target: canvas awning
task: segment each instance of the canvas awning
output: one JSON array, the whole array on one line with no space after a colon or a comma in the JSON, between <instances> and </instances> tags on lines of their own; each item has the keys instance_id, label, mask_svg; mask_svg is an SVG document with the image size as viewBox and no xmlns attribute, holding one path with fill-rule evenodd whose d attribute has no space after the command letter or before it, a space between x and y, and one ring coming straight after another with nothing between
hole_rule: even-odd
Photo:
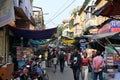
<instances>
[{"instance_id":1,"label":"canvas awning","mask_svg":"<svg viewBox=\"0 0 120 80\"><path fill-rule=\"evenodd\" d=\"M104 5L100 8L96 10L95 10L94 14L98 16L99 16L99 15L108 17L118 19L120 19L120 0L111 0L109 1Z\"/></svg>"},{"instance_id":2,"label":"canvas awning","mask_svg":"<svg viewBox=\"0 0 120 80\"><path fill-rule=\"evenodd\" d=\"M58 27L44 30L30 30L22 29L14 27L9 27L10 31L12 32L15 37L21 37L31 39L48 39L53 37L57 30L57 28Z\"/></svg>"}]
</instances>

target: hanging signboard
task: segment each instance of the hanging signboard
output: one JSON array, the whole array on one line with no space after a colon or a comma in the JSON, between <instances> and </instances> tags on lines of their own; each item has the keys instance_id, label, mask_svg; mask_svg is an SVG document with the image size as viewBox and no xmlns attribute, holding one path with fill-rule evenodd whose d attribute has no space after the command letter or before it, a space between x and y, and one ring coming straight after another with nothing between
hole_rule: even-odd
<instances>
[{"instance_id":1,"label":"hanging signboard","mask_svg":"<svg viewBox=\"0 0 120 80\"><path fill-rule=\"evenodd\" d=\"M88 42L86 38L82 38L79 40L80 46L80 50L81 52L85 50L87 47L87 42Z\"/></svg>"},{"instance_id":2,"label":"hanging signboard","mask_svg":"<svg viewBox=\"0 0 120 80\"><path fill-rule=\"evenodd\" d=\"M120 32L120 21L118 20L112 20L110 23L110 32Z\"/></svg>"}]
</instances>

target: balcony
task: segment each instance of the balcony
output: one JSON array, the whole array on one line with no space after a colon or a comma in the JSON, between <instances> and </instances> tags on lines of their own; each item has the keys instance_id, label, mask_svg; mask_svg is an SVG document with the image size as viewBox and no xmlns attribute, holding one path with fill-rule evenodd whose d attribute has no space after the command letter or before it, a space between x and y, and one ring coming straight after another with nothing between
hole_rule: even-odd
<instances>
[{"instance_id":1,"label":"balcony","mask_svg":"<svg viewBox=\"0 0 120 80\"><path fill-rule=\"evenodd\" d=\"M86 28L90 27L91 26L96 26L97 24L97 23L96 19L89 19L86 23Z\"/></svg>"}]
</instances>

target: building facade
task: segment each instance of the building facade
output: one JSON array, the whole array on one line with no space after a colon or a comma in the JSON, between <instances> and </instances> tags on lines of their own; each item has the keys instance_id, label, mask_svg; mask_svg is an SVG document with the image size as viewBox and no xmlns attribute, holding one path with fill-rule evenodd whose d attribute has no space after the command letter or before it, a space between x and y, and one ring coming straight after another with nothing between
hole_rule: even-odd
<instances>
[{"instance_id":1,"label":"building facade","mask_svg":"<svg viewBox=\"0 0 120 80\"><path fill-rule=\"evenodd\" d=\"M33 17L35 20L35 25L36 23L35 28L35 29L39 30L40 29L45 29L44 21L42 8L33 6Z\"/></svg>"},{"instance_id":2,"label":"building facade","mask_svg":"<svg viewBox=\"0 0 120 80\"><path fill-rule=\"evenodd\" d=\"M34 0L6 0L1 3L3 4L5 4L1 6L1 11L3 11L4 15L3 17L1 14L1 20L2 20L4 24L3 26L1 22L0 25L1 26L0 29L0 56L3 56L4 57L4 61L5 63L8 62L8 55L11 53L13 53L9 51L13 49L10 49L10 47L14 47L10 45L10 36L14 36L9 29L10 26L13 27L28 29L30 29L31 24L33 26L35 25L34 22L32 15L33 15L32 5L32 1ZM7 19L12 16L12 19L10 20ZM3 8L5 7L6 9ZM9 6L11 7L8 7Z\"/></svg>"}]
</instances>

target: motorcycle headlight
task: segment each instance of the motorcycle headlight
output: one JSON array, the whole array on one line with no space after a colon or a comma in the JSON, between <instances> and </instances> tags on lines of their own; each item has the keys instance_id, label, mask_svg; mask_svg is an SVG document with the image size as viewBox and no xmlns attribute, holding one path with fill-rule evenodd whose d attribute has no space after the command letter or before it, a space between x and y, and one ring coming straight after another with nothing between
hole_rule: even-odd
<instances>
[{"instance_id":1,"label":"motorcycle headlight","mask_svg":"<svg viewBox=\"0 0 120 80\"><path fill-rule=\"evenodd\" d=\"M31 65L26 65L27 68L31 67L29 66Z\"/></svg>"}]
</instances>

